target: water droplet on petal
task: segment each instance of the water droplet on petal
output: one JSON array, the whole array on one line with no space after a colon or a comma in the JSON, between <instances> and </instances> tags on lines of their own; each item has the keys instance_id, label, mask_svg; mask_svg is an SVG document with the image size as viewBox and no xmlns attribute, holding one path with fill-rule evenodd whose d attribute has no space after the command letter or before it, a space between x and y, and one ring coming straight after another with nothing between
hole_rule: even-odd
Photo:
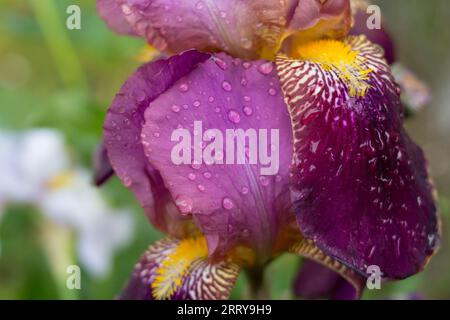
<instances>
[{"instance_id":1,"label":"water droplet on petal","mask_svg":"<svg viewBox=\"0 0 450 320\"><path fill-rule=\"evenodd\" d=\"M236 110L232 109L228 111L228 118L231 122L236 124L240 122L240 115Z\"/></svg>"},{"instance_id":2,"label":"water droplet on petal","mask_svg":"<svg viewBox=\"0 0 450 320\"><path fill-rule=\"evenodd\" d=\"M189 88L188 84L184 83L179 86L179 91L182 92L186 92L190 89Z\"/></svg>"},{"instance_id":3,"label":"water droplet on petal","mask_svg":"<svg viewBox=\"0 0 450 320\"><path fill-rule=\"evenodd\" d=\"M249 69L252 65L251 62L243 62L243 64L242 64L245 69Z\"/></svg>"},{"instance_id":4,"label":"water droplet on petal","mask_svg":"<svg viewBox=\"0 0 450 320\"><path fill-rule=\"evenodd\" d=\"M277 90L273 88L270 88L268 91L269 95L274 96L277 94Z\"/></svg>"},{"instance_id":5,"label":"water droplet on petal","mask_svg":"<svg viewBox=\"0 0 450 320\"><path fill-rule=\"evenodd\" d=\"M249 96L244 96L243 99L244 101L249 102L251 101L251 97Z\"/></svg>"},{"instance_id":6,"label":"water droplet on petal","mask_svg":"<svg viewBox=\"0 0 450 320\"><path fill-rule=\"evenodd\" d=\"M227 210L230 210L234 208L234 204L232 200L230 198L226 197L224 199L223 197L222 204L223 208Z\"/></svg>"},{"instance_id":7,"label":"water droplet on petal","mask_svg":"<svg viewBox=\"0 0 450 320\"><path fill-rule=\"evenodd\" d=\"M241 193L245 195L248 194L249 190L247 187L242 187L241 192Z\"/></svg>"},{"instance_id":8,"label":"water droplet on petal","mask_svg":"<svg viewBox=\"0 0 450 320\"><path fill-rule=\"evenodd\" d=\"M258 67L258 71L263 74L266 75L270 74L272 71L274 67L273 63L271 62L265 62Z\"/></svg>"},{"instance_id":9,"label":"water droplet on petal","mask_svg":"<svg viewBox=\"0 0 450 320\"><path fill-rule=\"evenodd\" d=\"M269 184L269 179L265 176L260 176L259 179L260 181L262 186L268 186Z\"/></svg>"},{"instance_id":10,"label":"water droplet on petal","mask_svg":"<svg viewBox=\"0 0 450 320\"><path fill-rule=\"evenodd\" d=\"M195 102L194 100L193 106L195 107L199 107L201 104L202 103L198 100L196 100Z\"/></svg>"},{"instance_id":11,"label":"water droplet on petal","mask_svg":"<svg viewBox=\"0 0 450 320\"><path fill-rule=\"evenodd\" d=\"M244 106L243 109L243 113L247 116L251 116L253 114L253 110L252 108L248 106Z\"/></svg>"},{"instance_id":12,"label":"water droplet on petal","mask_svg":"<svg viewBox=\"0 0 450 320\"><path fill-rule=\"evenodd\" d=\"M196 179L196 175L193 173L189 173L188 175L188 179L192 181Z\"/></svg>"},{"instance_id":13,"label":"water droplet on petal","mask_svg":"<svg viewBox=\"0 0 450 320\"><path fill-rule=\"evenodd\" d=\"M203 175L206 179L210 179L212 176L213 175L209 172L204 172Z\"/></svg>"},{"instance_id":14,"label":"water droplet on petal","mask_svg":"<svg viewBox=\"0 0 450 320\"><path fill-rule=\"evenodd\" d=\"M191 198L187 196L183 195L178 195L175 200L175 204L182 214L186 214L191 212L193 207L193 202Z\"/></svg>"},{"instance_id":15,"label":"water droplet on petal","mask_svg":"<svg viewBox=\"0 0 450 320\"><path fill-rule=\"evenodd\" d=\"M200 184L197 186L197 187L199 191L203 192L204 190L205 192L205 186L204 186Z\"/></svg>"},{"instance_id":16,"label":"water droplet on petal","mask_svg":"<svg viewBox=\"0 0 450 320\"><path fill-rule=\"evenodd\" d=\"M201 168L201 164L192 164L191 167L192 169L197 170Z\"/></svg>"},{"instance_id":17,"label":"water droplet on petal","mask_svg":"<svg viewBox=\"0 0 450 320\"><path fill-rule=\"evenodd\" d=\"M211 95L208 99L208 100L210 103L214 102L215 98L212 96Z\"/></svg>"},{"instance_id":18,"label":"water droplet on petal","mask_svg":"<svg viewBox=\"0 0 450 320\"><path fill-rule=\"evenodd\" d=\"M143 102L145 100L146 96L145 92L143 91L138 91L136 94L136 100L139 102Z\"/></svg>"},{"instance_id":19,"label":"water droplet on petal","mask_svg":"<svg viewBox=\"0 0 450 320\"><path fill-rule=\"evenodd\" d=\"M133 182L131 178L129 176L125 176L123 179L123 183L125 187L129 187L131 186Z\"/></svg>"},{"instance_id":20,"label":"water droplet on petal","mask_svg":"<svg viewBox=\"0 0 450 320\"><path fill-rule=\"evenodd\" d=\"M232 90L232 86L230 82L226 81L223 81L222 86L222 87L225 91L230 92Z\"/></svg>"},{"instance_id":21,"label":"water droplet on petal","mask_svg":"<svg viewBox=\"0 0 450 320\"><path fill-rule=\"evenodd\" d=\"M228 66L227 67L227 63L223 60L219 58L215 58L215 60L214 60L216 64L220 69L225 70L226 70Z\"/></svg>"}]
</instances>

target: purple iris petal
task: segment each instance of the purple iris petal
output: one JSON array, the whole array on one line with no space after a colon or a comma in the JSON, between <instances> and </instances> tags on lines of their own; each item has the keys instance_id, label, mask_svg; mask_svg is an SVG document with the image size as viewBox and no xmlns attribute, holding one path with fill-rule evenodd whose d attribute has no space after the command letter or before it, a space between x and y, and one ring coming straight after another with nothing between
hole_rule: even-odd
<instances>
[{"instance_id":1,"label":"purple iris petal","mask_svg":"<svg viewBox=\"0 0 450 320\"><path fill-rule=\"evenodd\" d=\"M138 70L125 84L111 106L105 124L105 142L112 165L122 182L134 191L154 224L165 231L180 226L170 222L189 218L192 212L196 221L207 237L210 251L229 249L235 245L246 245L269 257L282 228L288 221L291 213L287 181L292 152L292 136L289 118L273 63L265 61L245 62L233 59L222 53L209 60L209 55L191 51L178 56L148 64ZM238 138L235 142L235 155L233 164L209 164L197 165L193 161L189 164L177 165L171 159L172 148L178 143L171 140L174 131L184 127L194 136L194 124L197 120L202 122L202 130L215 129L224 137L224 150L218 150L226 162L228 152L225 142L226 130L242 129L241 133L251 135L244 140L242 152L238 150ZM203 147L209 144L205 139Z\"/></svg>"},{"instance_id":2,"label":"purple iris petal","mask_svg":"<svg viewBox=\"0 0 450 320\"><path fill-rule=\"evenodd\" d=\"M384 49L385 57L388 63L391 64L395 62L395 47L392 39L390 34L386 30L385 26L381 24L381 28L369 29L367 25L367 21L371 18L371 14L366 12L366 6L361 7L357 7L354 12L354 24L349 34L352 35L364 35L372 42L379 45Z\"/></svg>"},{"instance_id":3,"label":"purple iris petal","mask_svg":"<svg viewBox=\"0 0 450 320\"><path fill-rule=\"evenodd\" d=\"M244 62L219 53L214 58L204 62L153 101L145 113L145 124L142 130L142 140L149 163L160 172L164 182L182 213L192 214L207 238L210 251L220 253L238 244L250 247L266 258L270 256L282 228L291 215L288 187L288 173L292 152L292 132L286 106L283 100L274 64L266 61ZM184 129L191 138L188 151L190 164L173 164L172 152L180 140L173 138L174 131ZM239 130L243 135L227 140L227 130ZM209 163L204 154L213 154L218 161L214 164ZM212 144L221 139L223 143L222 148L212 149ZM226 148L232 147L230 140L234 141L234 154ZM246 145L240 151L237 145L241 142ZM194 158L199 154L204 158L198 162ZM195 142L195 136L199 137L199 141ZM272 157L269 162L268 155Z\"/></svg>"},{"instance_id":4,"label":"purple iris petal","mask_svg":"<svg viewBox=\"0 0 450 320\"><path fill-rule=\"evenodd\" d=\"M136 35L129 23L126 19L122 10L121 5L123 1L109 0L97 0L96 7L97 7L97 11L101 18L105 20L109 28L120 34L131 35Z\"/></svg>"},{"instance_id":5,"label":"purple iris petal","mask_svg":"<svg viewBox=\"0 0 450 320\"><path fill-rule=\"evenodd\" d=\"M102 140L95 152L93 159L94 183L96 186L100 186L107 182L114 173L114 171L109 160L105 146Z\"/></svg>"},{"instance_id":6,"label":"purple iris petal","mask_svg":"<svg viewBox=\"0 0 450 320\"><path fill-rule=\"evenodd\" d=\"M327 254L365 274L368 266L378 265L386 278L405 278L422 270L439 244L438 222L432 188L427 171L427 164L421 149L411 141L402 126L402 111L398 89L380 50L362 36L347 38L344 43L359 53L351 69L367 68L371 70L366 80L362 77L348 81L341 77L346 71L326 70L318 63L307 61L279 58L277 62L283 88L293 121L295 154L292 172L292 196L299 225L303 234ZM350 86L362 87L367 86L365 95L351 95Z\"/></svg>"},{"instance_id":7,"label":"purple iris petal","mask_svg":"<svg viewBox=\"0 0 450 320\"><path fill-rule=\"evenodd\" d=\"M172 238L165 238L155 243L143 254L138 262L128 283L118 298L122 300L160 300L164 299L179 300L212 300L227 299L239 274L239 267L234 263L223 261L216 261L212 262L207 259L207 254L203 255L194 256L193 259L184 265L182 261L172 261L174 253L179 259L186 258L193 253L185 252L179 252L183 242ZM186 240L189 241L198 241L196 240ZM192 250L196 249L194 245Z\"/></svg>"},{"instance_id":8,"label":"purple iris petal","mask_svg":"<svg viewBox=\"0 0 450 320\"><path fill-rule=\"evenodd\" d=\"M123 20L127 20L135 33L142 37L159 50L172 53L176 53L193 48L206 51L220 51L227 52L234 56L249 59L273 56L279 48L281 41L287 36L295 32L309 28L323 20L330 20L330 22L321 26L321 35L326 34L330 30L347 29L347 23L343 26L340 19L336 20L337 16L346 15L349 26L350 19L349 0L329 0L325 2L320 0L265 0L207 0L189 1L167 0L103 0L99 8L108 7L109 11L104 9L100 11L102 17L114 31L122 31Z\"/></svg>"},{"instance_id":9,"label":"purple iris petal","mask_svg":"<svg viewBox=\"0 0 450 320\"><path fill-rule=\"evenodd\" d=\"M152 101L173 85L176 81L185 76L201 63L211 56L194 51L189 51L166 60L160 60L143 66L136 71L127 81L116 96L108 112L104 126L104 139L109 158L112 166L124 185L133 190L152 222L161 230L175 234L180 233L174 221L178 221L180 217L177 211L160 175L146 159L140 139L141 130L144 122L144 112Z\"/></svg>"},{"instance_id":10,"label":"purple iris petal","mask_svg":"<svg viewBox=\"0 0 450 320\"><path fill-rule=\"evenodd\" d=\"M296 296L306 299L323 299L346 300L351 300L358 299L360 294L351 284L334 271L320 264L310 260L308 260L303 263L295 280L294 289Z\"/></svg>"}]
</instances>

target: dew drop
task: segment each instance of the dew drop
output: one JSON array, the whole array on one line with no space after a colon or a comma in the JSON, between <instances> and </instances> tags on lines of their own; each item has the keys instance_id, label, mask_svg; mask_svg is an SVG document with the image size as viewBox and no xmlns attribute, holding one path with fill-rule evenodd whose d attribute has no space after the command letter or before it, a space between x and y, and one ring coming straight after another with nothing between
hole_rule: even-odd
<instances>
[{"instance_id":1,"label":"dew drop","mask_svg":"<svg viewBox=\"0 0 450 320\"><path fill-rule=\"evenodd\" d=\"M262 186L268 186L269 184L269 179L265 176L260 176L259 179Z\"/></svg>"},{"instance_id":2,"label":"dew drop","mask_svg":"<svg viewBox=\"0 0 450 320\"><path fill-rule=\"evenodd\" d=\"M247 187L242 187L241 192L241 193L245 195L248 194L249 190Z\"/></svg>"},{"instance_id":3,"label":"dew drop","mask_svg":"<svg viewBox=\"0 0 450 320\"><path fill-rule=\"evenodd\" d=\"M201 104L202 103L198 100L196 100L195 102L194 100L193 106L195 107L199 107Z\"/></svg>"},{"instance_id":4,"label":"dew drop","mask_svg":"<svg viewBox=\"0 0 450 320\"><path fill-rule=\"evenodd\" d=\"M228 118L231 122L236 124L240 122L240 116L238 112L236 110L232 109L230 110L229 110L228 114Z\"/></svg>"},{"instance_id":5,"label":"dew drop","mask_svg":"<svg viewBox=\"0 0 450 320\"><path fill-rule=\"evenodd\" d=\"M191 212L193 207L193 202L191 198L187 196L183 195L178 195L175 200L175 203L177 207L181 212L182 214L186 214Z\"/></svg>"},{"instance_id":6,"label":"dew drop","mask_svg":"<svg viewBox=\"0 0 450 320\"><path fill-rule=\"evenodd\" d=\"M251 62L243 62L243 64L242 64L244 68L244 69L248 69L252 66Z\"/></svg>"},{"instance_id":7,"label":"dew drop","mask_svg":"<svg viewBox=\"0 0 450 320\"><path fill-rule=\"evenodd\" d=\"M225 80L225 81L222 82L222 87L225 91L230 92L232 90L232 86L231 83Z\"/></svg>"},{"instance_id":8,"label":"dew drop","mask_svg":"<svg viewBox=\"0 0 450 320\"><path fill-rule=\"evenodd\" d=\"M222 204L223 208L227 210L230 210L234 208L234 204L232 200L230 198L226 197L224 199L223 197Z\"/></svg>"},{"instance_id":9,"label":"dew drop","mask_svg":"<svg viewBox=\"0 0 450 320\"><path fill-rule=\"evenodd\" d=\"M184 83L179 86L179 91L182 92L186 92L190 89L189 88L188 84Z\"/></svg>"},{"instance_id":10,"label":"dew drop","mask_svg":"<svg viewBox=\"0 0 450 320\"><path fill-rule=\"evenodd\" d=\"M206 179L210 179L212 176L213 175L209 172L204 172L203 175Z\"/></svg>"},{"instance_id":11,"label":"dew drop","mask_svg":"<svg viewBox=\"0 0 450 320\"><path fill-rule=\"evenodd\" d=\"M265 62L258 67L258 71L263 74L266 75L270 74L272 71L274 67L273 63L271 62Z\"/></svg>"},{"instance_id":12,"label":"dew drop","mask_svg":"<svg viewBox=\"0 0 450 320\"><path fill-rule=\"evenodd\" d=\"M123 183L125 187L129 187L131 186L133 182L131 178L129 176L125 176L123 179Z\"/></svg>"},{"instance_id":13,"label":"dew drop","mask_svg":"<svg viewBox=\"0 0 450 320\"><path fill-rule=\"evenodd\" d=\"M201 168L201 164L193 164L192 163L191 168L195 170L199 170Z\"/></svg>"},{"instance_id":14,"label":"dew drop","mask_svg":"<svg viewBox=\"0 0 450 320\"><path fill-rule=\"evenodd\" d=\"M172 105L171 110L176 113L178 113L180 111L180 107L177 105Z\"/></svg>"},{"instance_id":15,"label":"dew drop","mask_svg":"<svg viewBox=\"0 0 450 320\"><path fill-rule=\"evenodd\" d=\"M253 114L253 110L252 108L248 106L244 106L243 109L243 113L247 116L251 116Z\"/></svg>"},{"instance_id":16,"label":"dew drop","mask_svg":"<svg viewBox=\"0 0 450 320\"><path fill-rule=\"evenodd\" d=\"M277 94L277 90L273 88L270 88L268 91L269 95L274 96Z\"/></svg>"},{"instance_id":17,"label":"dew drop","mask_svg":"<svg viewBox=\"0 0 450 320\"><path fill-rule=\"evenodd\" d=\"M197 187L200 192L201 190L201 192L205 191L205 186L200 184L197 186Z\"/></svg>"},{"instance_id":18,"label":"dew drop","mask_svg":"<svg viewBox=\"0 0 450 320\"><path fill-rule=\"evenodd\" d=\"M193 173L189 173L188 175L188 179L192 181L196 179L196 175Z\"/></svg>"},{"instance_id":19,"label":"dew drop","mask_svg":"<svg viewBox=\"0 0 450 320\"><path fill-rule=\"evenodd\" d=\"M223 70L227 70L227 63L223 60L219 58L215 58L215 62L218 67Z\"/></svg>"}]
</instances>

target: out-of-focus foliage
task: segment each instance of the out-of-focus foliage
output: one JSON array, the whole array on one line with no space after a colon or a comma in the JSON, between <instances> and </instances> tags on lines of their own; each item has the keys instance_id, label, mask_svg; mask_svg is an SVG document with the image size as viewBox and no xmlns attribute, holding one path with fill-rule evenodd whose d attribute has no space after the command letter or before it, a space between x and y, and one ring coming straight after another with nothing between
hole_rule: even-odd
<instances>
[{"instance_id":1,"label":"out-of-focus foliage","mask_svg":"<svg viewBox=\"0 0 450 320\"><path fill-rule=\"evenodd\" d=\"M66 135L73 159L85 166L90 166L91 155L100 139L105 111L120 86L139 64L135 59L144 44L140 39L118 36L109 31L96 14L94 0L3 0L0 4L0 128L19 130L34 127L51 127L62 131ZM408 131L424 148L429 157L433 176L441 197L440 202L444 234L441 250L424 272L407 280L383 285L383 290L367 292L365 298L393 297L418 291L427 298L450 298L450 239L447 232L450 228L450 84L450 29L448 25L450 6L447 0L386 0L377 2L381 7L389 28L397 42L398 59L413 69L427 81L433 90L433 104L407 123ZM74 298L99 299L111 299L120 291L139 256L160 234L152 228L132 195L115 178L103 188L111 204L118 207L133 207L136 228L135 241L116 255L112 273L104 279L95 279L82 270L82 290L68 291L65 286L65 266L55 265L49 257L45 233L49 232L49 223L35 209L25 206L8 207L0 224L0 299L70 299ZM272 263L266 273L269 289L274 299L292 298L292 283L300 262L296 256L284 255ZM80 5L82 17L81 30L69 30L65 27L66 7L72 4ZM231 297L237 299L246 297L246 280L242 274ZM73 257L74 249L69 238L67 253Z\"/></svg>"}]
</instances>

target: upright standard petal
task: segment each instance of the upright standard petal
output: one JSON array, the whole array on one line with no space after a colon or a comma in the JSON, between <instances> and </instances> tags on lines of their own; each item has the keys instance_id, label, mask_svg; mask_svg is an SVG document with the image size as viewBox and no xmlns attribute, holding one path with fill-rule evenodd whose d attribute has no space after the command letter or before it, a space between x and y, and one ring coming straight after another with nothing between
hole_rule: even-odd
<instances>
[{"instance_id":1,"label":"upright standard petal","mask_svg":"<svg viewBox=\"0 0 450 320\"><path fill-rule=\"evenodd\" d=\"M368 27L368 22L372 21L375 18L372 11L368 12L369 2L364 0L351 0L352 7L352 11L354 23L349 33L351 35L364 35L372 42L381 46L384 50L384 54L386 59L389 64L392 64L395 60L395 48L392 37L387 31L384 23L380 21L380 26L371 28Z\"/></svg>"},{"instance_id":2,"label":"upright standard petal","mask_svg":"<svg viewBox=\"0 0 450 320\"><path fill-rule=\"evenodd\" d=\"M122 9L122 1L114 0L97 0L96 7L97 11L101 18L105 21L109 28L119 34L132 35L136 35L132 27L127 20Z\"/></svg>"},{"instance_id":3,"label":"upright standard petal","mask_svg":"<svg viewBox=\"0 0 450 320\"><path fill-rule=\"evenodd\" d=\"M239 273L239 267L232 262L224 261L212 261L208 259L208 253L205 239L201 237L181 240L167 238L159 241L150 247L144 254L136 265L132 276L126 287L118 299L125 300L163 300L167 299L176 300L220 300L227 299L233 287Z\"/></svg>"},{"instance_id":4,"label":"upright standard petal","mask_svg":"<svg viewBox=\"0 0 450 320\"><path fill-rule=\"evenodd\" d=\"M144 112L152 101L173 85L176 81L185 76L197 67L199 63L208 59L209 55L193 51L189 51L165 60L161 60L147 64L138 69L127 81L116 96L108 112L104 125L104 139L109 159L114 170L125 186L129 187L134 192L153 223L159 228L174 235L184 233L178 229L179 225L172 222L182 219L178 213L160 175L146 159L140 139L141 130L144 122Z\"/></svg>"},{"instance_id":5,"label":"upright standard petal","mask_svg":"<svg viewBox=\"0 0 450 320\"><path fill-rule=\"evenodd\" d=\"M242 245L254 249L263 260L269 257L282 227L291 215L288 186L288 170L292 157L292 132L287 109L284 103L273 63L261 60L249 63L221 54L203 63L151 103L145 114L145 124L142 131L142 140L149 163L161 173L162 178L181 212L187 215L192 213L207 238L210 251L219 254L236 245Z\"/></svg>"},{"instance_id":6,"label":"upright standard petal","mask_svg":"<svg viewBox=\"0 0 450 320\"><path fill-rule=\"evenodd\" d=\"M272 0L268 1L252 0L245 1L239 0L209 0L187 1L163 0L115 0L116 5L120 10L108 10L119 14L100 14L115 31L125 18L138 35L143 37L159 50L174 53L193 48L206 51L224 51L234 56L247 59L266 58L272 58L279 48L283 40L289 35L319 25L314 33L322 36L337 35L343 36L349 30L351 18L349 0L329 0L325 2L320 0ZM111 1L102 0L110 5Z\"/></svg>"},{"instance_id":7,"label":"upright standard petal","mask_svg":"<svg viewBox=\"0 0 450 320\"><path fill-rule=\"evenodd\" d=\"M364 36L356 37L347 37L344 42L326 41L315 42L298 48L296 60L279 55L277 62L286 101L289 107L294 133L294 159L292 168L291 191L298 223L303 234L328 255L364 273L369 265L378 265L386 278L404 278L420 271L435 251L439 242L438 222L432 187L427 172L427 164L421 149L411 141L402 126L402 111L398 88L395 84L380 48L369 42Z\"/></svg>"}]
</instances>

